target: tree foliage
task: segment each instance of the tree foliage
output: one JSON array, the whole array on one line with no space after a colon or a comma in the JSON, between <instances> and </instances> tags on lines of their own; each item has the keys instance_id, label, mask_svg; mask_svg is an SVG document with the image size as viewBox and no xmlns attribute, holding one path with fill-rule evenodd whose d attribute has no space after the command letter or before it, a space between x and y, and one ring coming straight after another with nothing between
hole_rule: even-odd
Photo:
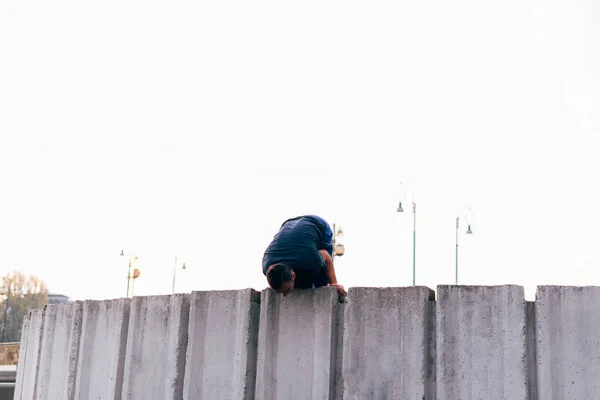
<instances>
[{"instance_id":1,"label":"tree foliage","mask_svg":"<svg viewBox=\"0 0 600 400\"><path fill-rule=\"evenodd\" d=\"M46 284L39 278L32 275L28 277L19 271L15 271L3 276L0 288L0 294L3 300L0 306L0 323L2 327L0 331L0 336L4 335L3 342L20 342L23 319L32 309L39 309L48 303L48 292Z\"/></svg>"}]
</instances>

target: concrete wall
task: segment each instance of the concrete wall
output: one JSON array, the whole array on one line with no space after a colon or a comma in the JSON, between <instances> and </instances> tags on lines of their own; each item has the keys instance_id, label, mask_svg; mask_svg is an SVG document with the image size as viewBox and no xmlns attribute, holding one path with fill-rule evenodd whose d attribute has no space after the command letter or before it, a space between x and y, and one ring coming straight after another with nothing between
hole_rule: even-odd
<instances>
[{"instance_id":1,"label":"concrete wall","mask_svg":"<svg viewBox=\"0 0 600 400\"><path fill-rule=\"evenodd\" d=\"M276 294L270 290L262 291L261 302L257 366L256 399L269 400L292 398L299 400L310 399L340 399L338 353L340 349L340 315L344 306L338 302L337 292L333 287L316 290L294 291L286 297Z\"/></svg>"},{"instance_id":2,"label":"concrete wall","mask_svg":"<svg viewBox=\"0 0 600 400\"><path fill-rule=\"evenodd\" d=\"M256 370L256 355L259 318L260 296L258 292L250 289L236 291L206 292L192 292L191 301L183 397L185 399L244 399L253 398L255 388Z\"/></svg>"},{"instance_id":3,"label":"concrete wall","mask_svg":"<svg viewBox=\"0 0 600 400\"><path fill-rule=\"evenodd\" d=\"M44 321L44 311L40 310L33 310L24 320L21 342L21 353L17 369L17 376L15 388L15 399L37 399L36 389L37 385L38 369L38 365L40 361L40 354Z\"/></svg>"},{"instance_id":4,"label":"concrete wall","mask_svg":"<svg viewBox=\"0 0 600 400\"><path fill-rule=\"evenodd\" d=\"M48 305L45 309L42 337L36 383L36 391L38 398L51 400L66 399L73 399L74 393L81 332L82 302L73 302L62 305Z\"/></svg>"},{"instance_id":5,"label":"concrete wall","mask_svg":"<svg viewBox=\"0 0 600 400\"><path fill-rule=\"evenodd\" d=\"M72 302L34 311L25 319L14 399L250 399L265 400L286 398L335 400L364 399L567 399L600 398L600 335L600 287L539 287L536 302L525 302L522 287L508 286L438 286L436 301L433 291L425 287L389 288L351 288L344 304L338 301L335 289L299 290L284 298L268 290L215 291L103 301Z\"/></svg>"},{"instance_id":6,"label":"concrete wall","mask_svg":"<svg viewBox=\"0 0 600 400\"><path fill-rule=\"evenodd\" d=\"M556 287L546 286L538 288L537 299L535 306L535 315L537 367L537 383L539 399L585 399L600 398L600 287Z\"/></svg>"},{"instance_id":7,"label":"concrete wall","mask_svg":"<svg viewBox=\"0 0 600 400\"><path fill-rule=\"evenodd\" d=\"M130 299L121 299L117 300L97 301L84 301L83 310L79 358L78 358L76 379L75 399L84 400L97 398L106 399L114 399L119 397L121 392L124 373L124 366L130 310Z\"/></svg>"},{"instance_id":8,"label":"concrete wall","mask_svg":"<svg viewBox=\"0 0 600 400\"><path fill-rule=\"evenodd\" d=\"M524 291L522 287L512 286L490 287L473 287L439 286L437 292L438 296L436 317L437 335L437 368L436 375L438 399L476 399L487 398L491 393L495 399L515 400L527 399L527 367L525 325L526 325Z\"/></svg>"},{"instance_id":9,"label":"concrete wall","mask_svg":"<svg viewBox=\"0 0 600 400\"><path fill-rule=\"evenodd\" d=\"M409 288L350 288L345 309L343 339L343 375L344 399L352 400L369 399L413 399L434 398L435 371L433 367L434 355L433 331L432 327L433 309L429 302L435 297L433 291L425 287Z\"/></svg>"},{"instance_id":10,"label":"concrete wall","mask_svg":"<svg viewBox=\"0 0 600 400\"><path fill-rule=\"evenodd\" d=\"M122 400L173 399L181 399L183 394L183 385L188 334L189 306L189 294L177 294L172 296L135 297L131 302L131 307L125 357L122 396Z\"/></svg>"}]
</instances>

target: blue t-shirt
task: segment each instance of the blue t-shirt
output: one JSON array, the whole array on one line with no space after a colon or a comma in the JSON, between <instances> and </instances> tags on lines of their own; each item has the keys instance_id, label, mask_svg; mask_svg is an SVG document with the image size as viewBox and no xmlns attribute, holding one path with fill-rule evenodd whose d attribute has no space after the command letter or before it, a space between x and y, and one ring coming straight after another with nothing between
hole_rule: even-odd
<instances>
[{"instance_id":1,"label":"blue t-shirt","mask_svg":"<svg viewBox=\"0 0 600 400\"><path fill-rule=\"evenodd\" d=\"M279 263L285 264L294 269L296 277L294 286L298 288L311 288L317 276L324 271L325 265L319 250L326 250L331 256L333 251L333 234L329 225L323 218L313 215L305 215L286 220L265 251L262 264L263 274L267 272L269 266Z\"/></svg>"}]
</instances>

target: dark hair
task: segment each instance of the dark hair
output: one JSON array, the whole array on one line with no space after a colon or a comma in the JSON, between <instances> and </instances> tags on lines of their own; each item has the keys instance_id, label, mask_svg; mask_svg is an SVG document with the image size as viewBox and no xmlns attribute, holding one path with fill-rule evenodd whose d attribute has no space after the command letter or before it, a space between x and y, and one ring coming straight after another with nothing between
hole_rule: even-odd
<instances>
[{"instance_id":1,"label":"dark hair","mask_svg":"<svg viewBox=\"0 0 600 400\"><path fill-rule=\"evenodd\" d=\"M268 282L272 289L280 289L284 283L292 280L292 268L287 265L283 264L276 264L267 271L267 278Z\"/></svg>"}]
</instances>

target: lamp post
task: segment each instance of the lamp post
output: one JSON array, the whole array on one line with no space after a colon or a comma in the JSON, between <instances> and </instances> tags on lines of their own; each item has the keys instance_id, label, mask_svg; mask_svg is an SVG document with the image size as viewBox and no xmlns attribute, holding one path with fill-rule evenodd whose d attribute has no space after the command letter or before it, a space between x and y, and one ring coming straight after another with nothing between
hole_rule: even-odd
<instances>
[{"instance_id":1,"label":"lamp post","mask_svg":"<svg viewBox=\"0 0 600 400\"><path fill-rule=\"evenodd\" d=\"M333 227L333 233L334 231L333 240L333 251L332 260L335 261L335 256L340 257L344 255L345 253L345 247L343 243L343 236L344 234L342 228L338 228L336 231L336 225L334 222Z\"/></svg>"},{"instance_id":2,"label":"lamp post","mask_svg":"<svg viewBox=\"0 0 600 400\"><path fill-rule=\"evenodd\" d=\"M175 257L175 260L173 273L172 292L174 295L175 291L176 276L177 268L177 257ZM186 268L185 261L182 265L181 270L186 270Z\"/></svg>"},{"instance_id":3,"label":"lamp post","mask_svg":"<svg viewBox=\"0 0 600 400\"><path fill-rule=\"evenodd\" d=\"M412 257L413 263L413 273L412 278L413 286L417 285L416 284L416 203L414 199L414 194L413 197L412 203L413 219L413 259ZM402 200L404 200L404 189L403 184L401 181L399 185L400 186L401 194L398 207L396 211L398 213L403 213L404 211L402 204Z\"/></svg>"},{"instance_id":4,"label":"lamp post","mask_svg":"<svg viewBox=\"0 0 600 400\"><path fill-rule=\"evenodd\" d=\"M133 272L132 279L132 287L131 289L132 297L134 297L134 289L135 281L140 275L140 270L137 268L135 268Z\"/></svg>"},{"instance_id":5,"label":"lamp post","mask_svg":"<svg viewBox=\"0 0 600 400\"><path fill-rule=\"evenodd\" d=\"M455 285L458 285L458 264L459 242L459 230L460 216L460 212L459 215L456 219L456 234L455 257ZM467 224L467 229L466 234L472 234L470 213L473 213L470 206L465 216L465 220Z\"/></svg>"},{"instance_id":6,"label":"lamp post","mask_svg":"<svg viewBox=\"0 0 600 400\"><path fill-rule=\"evenodd\" d=\"M136 279L132 277L131 271L132 265L132 255L130 251L129 253L129 262L128 266L127 285L127 298L129 298L130 283L132 279ZM120 255L120 256L124 257L125 255L123 248ZM133 260L133 261L138 260L138 256L135 256Z\"/></svg>"}]
</instances>

